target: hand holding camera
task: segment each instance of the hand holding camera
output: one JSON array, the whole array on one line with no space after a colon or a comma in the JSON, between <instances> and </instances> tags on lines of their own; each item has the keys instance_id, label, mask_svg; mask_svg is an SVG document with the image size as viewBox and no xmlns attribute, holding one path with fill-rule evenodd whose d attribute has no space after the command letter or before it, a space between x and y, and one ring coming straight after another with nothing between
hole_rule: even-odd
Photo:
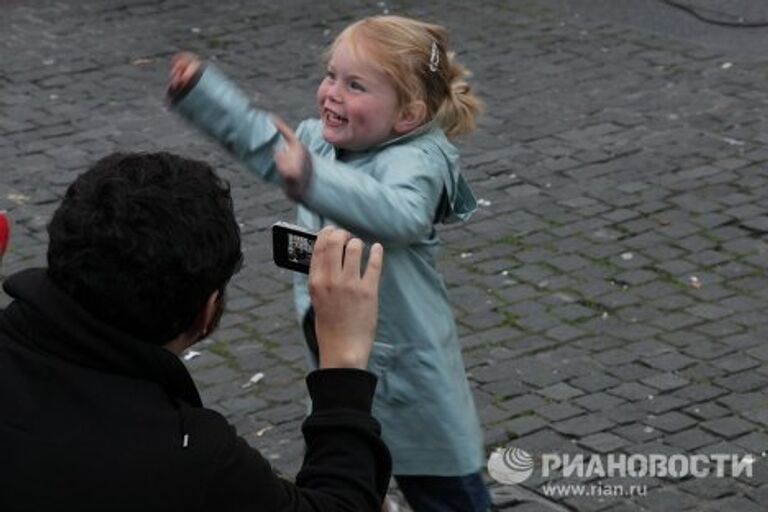
<instances>
[{"instance_id":1,"label":"hand holding camera","mask_svg":"<svg viewBox=\"0 0 768 512\"><path fill-rule=\"evenodd\" d=\"M343 230L335 228L325 228L319 234L315 243L309 275L309 291L315 314L315 327L319 348L319 368L351 368L366 369L371 352L375 334L378 311L378 290L383 258L383 247L377 243L372 246L366 269L361 268L363 242Z\"/></svg>"}]
</instances>

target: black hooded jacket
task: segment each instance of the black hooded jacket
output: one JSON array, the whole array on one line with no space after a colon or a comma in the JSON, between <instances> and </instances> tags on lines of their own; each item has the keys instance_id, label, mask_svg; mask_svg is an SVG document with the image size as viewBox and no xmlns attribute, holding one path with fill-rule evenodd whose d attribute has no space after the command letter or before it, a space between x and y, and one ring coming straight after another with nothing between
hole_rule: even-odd
<instances>
[{"instance_id":1,"label":"black hooded jacket","mask_svg":"<svg viewBox=\"0 0 768 512\"><path fill-rule=\"evenodd\" d=\"M278 477L259 452L249 447L220 414L202 407L198 392L186 368L175 355L161 347L141 342L93 318L49 280L44 269L31 269L6 279L4 289L14 300L0 315L0 510L156 511L229 510L270 511L379 511L392 469L389 454L379 437L379 424L369 415L376 382L374 375L360 370L318 370L306 378L314 409L302 426L306 444L305 460L294 484Z\"/></svg>"}]
</instances>

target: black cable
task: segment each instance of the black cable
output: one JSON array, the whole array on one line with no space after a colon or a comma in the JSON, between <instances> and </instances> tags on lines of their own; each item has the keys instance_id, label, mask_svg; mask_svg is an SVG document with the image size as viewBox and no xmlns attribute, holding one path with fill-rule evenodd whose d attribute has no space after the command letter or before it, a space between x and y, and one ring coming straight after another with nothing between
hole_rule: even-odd
<instances>
[{"instance_id":1,"label":"black cable","mask_svg":"<svg viewBox=\"0 0 768 512\"><path fill-rule=\"evenodd\" d=\"M768 21L751 22L747 21L741 22L710 18L700 13L701 12L688 4L678 2L674 0L659 0L663 3L671 7L678 9L691 15L703 22L710 24L733 28L764 28L768 27Z\"/></svg>"}]
</instances>

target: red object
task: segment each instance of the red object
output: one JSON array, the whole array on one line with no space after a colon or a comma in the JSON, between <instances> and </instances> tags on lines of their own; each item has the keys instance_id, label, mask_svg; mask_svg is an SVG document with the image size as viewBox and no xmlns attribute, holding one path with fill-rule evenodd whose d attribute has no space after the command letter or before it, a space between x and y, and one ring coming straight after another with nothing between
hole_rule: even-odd
<instances>
[{"instance_id":1,"label":"red object","mask_svg":"<svg viewBox=\"0 0 768 512\"><path fill-rule=\"evenodd\" d=\"M8 220L5 212L0 210L0 260L6 251L8 244L10 236L10 228Z\"/></svg>"}]
</instances>

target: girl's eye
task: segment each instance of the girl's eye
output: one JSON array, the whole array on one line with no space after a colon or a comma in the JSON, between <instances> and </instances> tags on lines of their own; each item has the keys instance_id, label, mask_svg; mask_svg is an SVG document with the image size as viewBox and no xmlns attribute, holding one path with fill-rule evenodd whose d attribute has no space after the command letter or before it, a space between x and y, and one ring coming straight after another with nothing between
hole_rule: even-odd
<instances>
[{"instance_id":1,"label":"girl's eye","mask_svg":"<svg viewBox=\"0 0 768 512\"><path fill-rule=\"evenodd\" d=\"M333 71L327 70L329 71L326 71L325 77L330 80L335 80L336 75L335 74Z\"/></svg>"},{"instance_id":2,"label":"girl's eye","mask_svg":"<svg viewBox=\"0 0 768 512\"><path fill-rule=\"evenodd\" d=\"M351 82L350 83L350 88L354 90L363 91L367 90L366 89L361 83L357 81L353 81Z\"/></svg>"}]
</instances>

